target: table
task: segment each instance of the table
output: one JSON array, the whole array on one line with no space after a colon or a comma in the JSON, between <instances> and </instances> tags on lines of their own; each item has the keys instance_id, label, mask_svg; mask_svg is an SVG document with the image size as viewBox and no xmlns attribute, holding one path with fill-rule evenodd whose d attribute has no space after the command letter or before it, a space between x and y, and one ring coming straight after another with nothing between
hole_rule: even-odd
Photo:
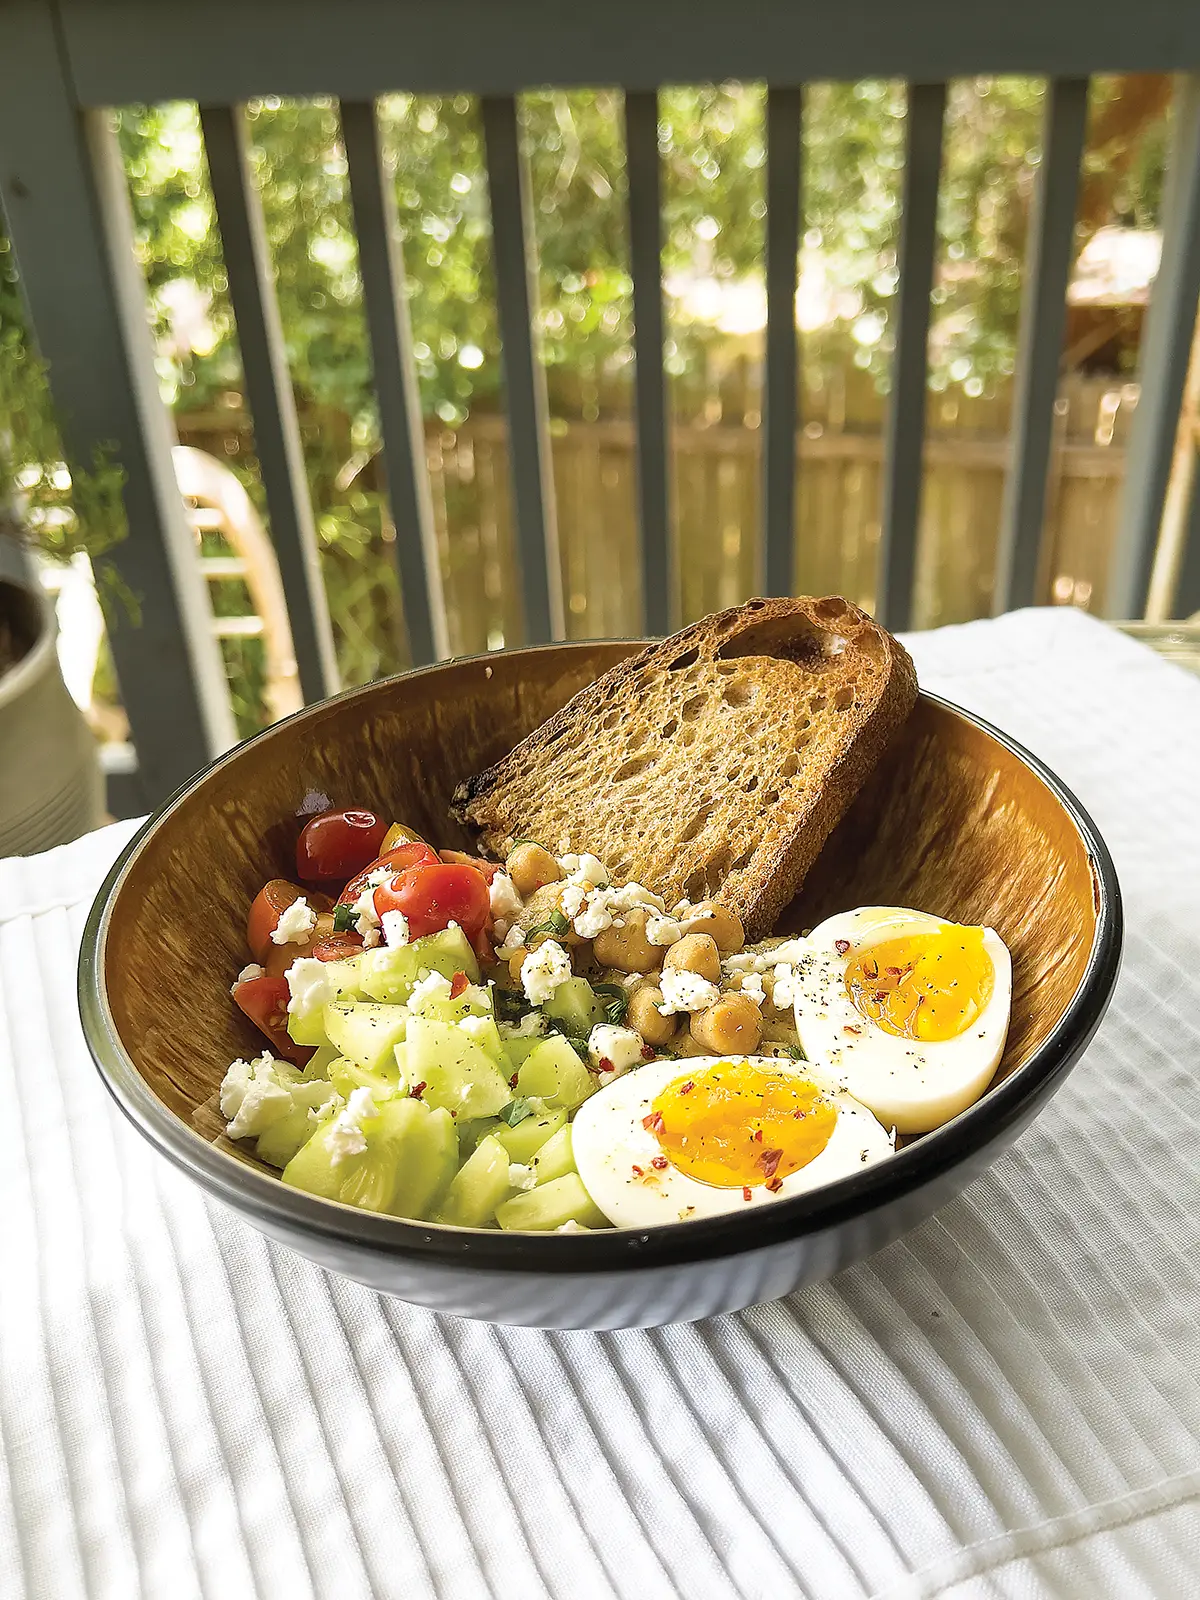
<instances>
[{"instance_id":1,"label":"table","mask_svg":"<svg viewBox=\"0 0 1200 1600\"><path fill-rule=\"evenodd\" d=\"M0 1299L0 1595L54 1600L270 1596L626 1600L889 1596L1185 1596L1200 1580L1200 680L1077 612L1026 612L911 639L922 682L995 720L1048 761L1089 807L1111 846L1126 897L1129 941L1115 1001L1096 1041L1046 1114L986 1176L919 1230L828 1284L738 1316L650 1332L547 1334L443 1320L323 1274L208 1202L123 1123L90 1065L74 1013L74 954L88 902L132 825L122 824L36 859L0 863L0 1201L6 1222Z\"/></svg>"}]
</instances>

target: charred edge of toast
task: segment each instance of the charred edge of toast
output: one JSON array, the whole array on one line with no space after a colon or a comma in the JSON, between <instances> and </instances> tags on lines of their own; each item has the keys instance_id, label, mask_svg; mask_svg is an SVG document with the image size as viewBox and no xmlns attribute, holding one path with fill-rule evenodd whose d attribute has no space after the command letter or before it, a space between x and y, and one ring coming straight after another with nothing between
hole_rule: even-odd
<instances>
[{"instance_id":1,"label":"charred edge of toast","mask_svg":"<svg viewBox=\"0 0 1200 1600\"><path fill-rule=\"evenodd\" d=\"M832 769L800 836L785 837L768 866L763 890L737 908L750 938L761 937L795 896L819 851L911 710L917 695L916 674L905 648L860 609L841 599L755 599L698 621L666 639L652 643L584 687L499 762L462 782L455 790L450 809L453 818L481 835L494 830L494 820L477 816L491 792L507 780L515 760L548 745L558 731L601 707L604 698L647 666L673 667L691 651L717 660L740 638L780 626L779 639L765 638L743 652L801 663L813 650L812 638L821 634L856 637L867 631L884 640L888 659L887 680L867 726ZM805 622L812 631L808 642L787 630Z\"/></svg>"}]
</instances>

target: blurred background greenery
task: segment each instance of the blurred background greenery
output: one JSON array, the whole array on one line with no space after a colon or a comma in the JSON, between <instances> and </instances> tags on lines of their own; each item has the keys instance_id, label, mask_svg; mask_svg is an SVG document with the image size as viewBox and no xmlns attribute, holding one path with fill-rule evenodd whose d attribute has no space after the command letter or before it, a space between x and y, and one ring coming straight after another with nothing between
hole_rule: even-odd
<instances>
[{"instance_id":1,"label":"blurred background greenery","mask_svg":"<svg viewBox=\"0 0 1200 1600\"><path fill-rule=\"evenodd\" d=\"M660 100L670 397L677 427L677 521L704 548L682 581L685 616L753 589L764 287L764 89L754 85L667 89ZM525 95L520 103L531 174L539 266L538 330L548 378L571 633L636 632L638 606L632 472L632 337L621 95L603 90ZM342 673L353 684L406 664L395 573L344 155L335 104L264 100L250 106L250 124ZM519 640L504 457L503 378L491 269L488 206L478 108L472 98L395 95L380 103L387 153L400 211L414 342L455 649L477 649ZM825 431L878 437L888 381L904 124L903 85L867 82L813 86L806 96L801 280L802 420L814 447ZM954 83L950 97L930 359L931 425L1000 438L1006 427L1032 181L1040 155L1041 80L980 78ZM236 472L265 516L234 323L194 105L126 107L118 116L164 392L182 440L210 451ZM1144 77L1097 80L1077 222L1080 254L1101 229L1153 230L1157 225L1169 104L1168 80ZM824 547L798 540L797 581L869 597L876 469L868 458L839 476L833 512L818 472L802 493L800 523L827 521ZM934 528L922 621L945 621L985 610L1002 461L989 488ZM1136 293L1069 331L1079 354L1067 366L1121 384L1135 361L1141 310ZM234 637L224 642L239 726L249 732L263 720L261 641ZM25 351L24 322L13 259L0 239L0 347ZM972 568L957 589L948 578L956 518L972 526ZM233 577L210 586L217 614L245 611L244 587ZM220 536L206 532L204 550L220 554Z\"/></svg>"}]
</instances>

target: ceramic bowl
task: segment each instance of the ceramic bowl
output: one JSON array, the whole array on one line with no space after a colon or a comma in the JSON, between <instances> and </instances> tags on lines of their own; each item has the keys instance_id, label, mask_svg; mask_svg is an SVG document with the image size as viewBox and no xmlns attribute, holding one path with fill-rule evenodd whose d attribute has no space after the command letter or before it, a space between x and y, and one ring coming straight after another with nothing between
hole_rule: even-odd
<instances>
[{"instance_id":1,"label":"ceramic bowl","mask_svg":"<svg viewBox=\"0 0 1200 1600\"><path fill-rule=\"evenodd\" d=\"M308 708L227 754L184 786L142 829L115 864L91 911L79 961L80 1003L88 1044L106 1083L125 1113L160 1153L253 1226L318 1263L386 1293L455 1315L533 1326L603 1329L697 1319L770 1299L843 1268L917 1224L986 1168L1044 1105L1089 1042L1111 997L1122 943L1120 894L1108 850L1078 802L1042 764L1005 735L935 696L922 695L910 720L829 841L778 931L797 931L838 910L869 904L909 905L962 922L992 925L1011 948L1014 966L1013 1021L997 1079L979 1103L887 1160L811 1194L740 1214L657 1227L559 1236L452 1229L367 1213L298 1192L224 1138L212 1098L231 1059L259 1052L263 1041L230 1002L229 985L245 961L244 924L249 902L267 877L291 875L297 813L318 794L337 804L359 803L401 819L441 845L469 844L446 817L457 781L496 760L586 682L638 647L628 641L561 644L450 662L370 685Z\"/></svg>"}]
</instances>

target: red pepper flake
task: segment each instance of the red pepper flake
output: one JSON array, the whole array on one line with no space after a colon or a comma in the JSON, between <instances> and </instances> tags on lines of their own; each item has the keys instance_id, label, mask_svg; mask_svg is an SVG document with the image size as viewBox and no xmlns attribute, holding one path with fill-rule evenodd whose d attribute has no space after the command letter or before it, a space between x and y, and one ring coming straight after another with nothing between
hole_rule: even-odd
<instances>
[{"instance_id":1,"label":"red pepper flake","mask_svg":"<svg viewBox=\"0 0 1200 1600\"><path fill-rule=\"evenodd\" d=\"M606 1072L610 1073L614 1071L614 1065L610 1058L601 1056L599 1060L598 1065L598 1069L602 1072Z\"/></svg>"},{"instance_id":2,"label":"red pepper flake","mask_svg":"<svg viewBox=\"0 0 1200 1600\"><path fill-rule=\"evenodd\" d=\"M843 939L839 939L835 941L835 949L838 955L845 955L850 950L850 941Z\"/></svg>"},{"instance_id":3,"label":"red pepper flake","mask_svg":"<svg viewBox=\"0 0 1200 1600\"><path fill-rule=\"evenodd\" d=\"M642 1058L647 1061L653 1060L655 1055L653 1048L648 1044L643 1044L641 1051Z\"/></svg>"},{"instance_id":4,"label":"red pepper flake","mask_svg":"<svg viewBox=\"0 0 1200 1600\"><path fill-rule=\"evenodd\" d=\"M642 1119L643 1127L660 1136L665 1130L665 1124L661 1112L654 1111Z\"/></svg>"},{"instance_id":5,"label":"red pepper flake","mask_svg":"<svg viewBox=\"0 0 1200 1600\"><path fill-rule=\"evenodd\" d=\"M632 1171L635 1176L640 1177L643 1175L643 1168L635 1164L636 1165L632 1165Z\"/></svg>"},{"instance_id":6,"label":"red pepper flake","mask_svg":"<svg viewBox=\"0 0 1200 1600\"><path fill-rule=\"evenodd\" d=\"M743 1186L742 1195L744 1202L750 1202L752 1198L752 1191L749 1185Z\"/></svg>"},{"instance_id":7,"label":"red pepper flake","mask_svg":"<svg viewBox=\"0 0 1200 1600\"><path fill-rule=\"evenodd\" d=\"M514 1088L517 1086L519 1074L514 1073L509 1081L510 1088Z\"/></svg>"},{"instance_id":8,"label":"red pepper flake","mask_svg":"<svg viewBox=\"0 0 1200 1600\"><path fill-rule=\"evenodd\" d=\"M877 991L873 994L872 998L875 1002L881 1004L886 1002L887 996L885 991Z\"/></svg>"},{"instance_id":9,"label":"red pepper flake","mask_svg":"<svg viewBox=\"0 0 1200 1600\"><path fill-rule=\"evenodd\" d=\"M410 1092L410 1098L420 1098L427 1086L427 1082L423 1080L414 1085Z\"/></svg>"},{"instance_id":10,"label":"red pepper flake","mask_svg":"<svg viewBox=\"0 0 1200 1600\"><path fill-rule=\"evenodd\" d=\"M897 978L903 975L905 969L898 966L887 966L884 970L889 975Z\"/></svg>"},{"instance_id":11,"label":"red pepper flake","mask_svg":"<svg viewBox=\"0 0 1200 1600\"><path fill-rule=\"evenodd\" d=\"M767 1190L773 1193L777 1192L782 1188L783 1180L777 1176L772 1176L767 1182L765 1186Z\"/></svg>"},{"instance_id":12,"label":"red pepper flake","mask_svg":"<svg viewBox=\"0 0 1200 1600\"><path fill-rule=\"evenodd\" d=\"M852 1025L845 1025L843 1031L848 1034L855 1035L861 1035L861 1027Z\"/></svg>"},{"instance_id":13,"label":"red pepper flake","mask_svg":"<svg viewBox=\"0 0 1200 1600\"><path fill-rule=\"evenodd\" d=\"M668 1164L667 1157L660 1155L653 1157L650 1165L657 1170L662 1170L666 1168Z\"/></svg>"},{"instance_id":14,"label":"red pepper flake","mask_svg":"<svg viewBox=\"0 0 1200 1600\"><path fill-rule=\"evenodd\" d=\"M456 999L463 993L469 985L469 980L465 972L459 971L452 977L449 998Z\"/></svg>"},{"instance_id":15,"label":"red pepper flake","mask_svg":"<svg viewBox=\"0 0 1200 1600\"><path fill-rule=\"evenodd\" d=\"M689 1080L681 1086L678 1091L680 1095L686 1094L692 1091L695 1086L693 1080Z\"/></svg>"},{"instance_id":16,"label":"red pepper flake","mask_svg":"<svg viewBox=\"0 0 1200 1600\"><path fill-rule=\"evenodd\" d=\"M763 1138L763 1131L760 1127L751 1136L753 1141L762 1143Z\"/></svg>"},{"instance_id":17,"label":"red pepper flake","mask_svg":"<svg viewBox=\"0 0 1200 1600\"><path fill-rule=\"evenodd\" d=\"M867 977L874 981L878 976L878 964L873 961L864 964L863 970Z\"/></svg>"},{"instance_id":18,"label":"red pepper flake","mask_svg":"<svg viewBox=\"0 0 1200 1600\"><path fill-rule=\"evenodd\" d=\"M759 1162L768 1178L774 1177L783 1153L782 1149L771 1149L763 1152L759 1158Z\"/></svg>"}]
</instances>

